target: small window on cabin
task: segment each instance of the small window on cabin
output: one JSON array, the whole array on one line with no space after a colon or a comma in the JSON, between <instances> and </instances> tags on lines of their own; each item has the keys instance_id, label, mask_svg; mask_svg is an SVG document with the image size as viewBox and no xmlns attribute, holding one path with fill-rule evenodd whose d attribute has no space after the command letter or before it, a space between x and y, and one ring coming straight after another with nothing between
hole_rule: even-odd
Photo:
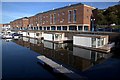
<instances>
[{"instance_id":1,"label":"small window on cabin","mask_svg":"<svg viewBox=\"0 0 120 80\"><path fill-rule=\"evenodd\" d=\"M29 36L29 31L28 34Z\"/></svg>"},{"instance_id":2,"label":"small window on cabin","mask_svg":"<svg viewBox=\"0 0 120 80\"><path fill-rule=\"evenodd\" d=\"M39 33L36 33L36 36L39 36Z\"/></svg>"}]
</instances>

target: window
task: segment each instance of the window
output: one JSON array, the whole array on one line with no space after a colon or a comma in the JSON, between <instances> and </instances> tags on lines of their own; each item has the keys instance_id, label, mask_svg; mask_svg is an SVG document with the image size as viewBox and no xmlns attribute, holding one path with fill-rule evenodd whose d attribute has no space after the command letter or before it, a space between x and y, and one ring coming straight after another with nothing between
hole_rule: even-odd
<instances>
[{"instance_id":1,"label":"window","mask_svg":"<svg viewBox=\"0 0 120 80\"><path fill-rule=\"evenodd\" d=\"M67 30L67 26L62 26L63 30Z\"/></svg>"},{"instance_id":2,"label":"window","mask_svg":"<svg viewBox=\"0 0 120 80\"><path fill-rule=\"evenodd\" d=\"M39 36L39 33L36 33L36 36Z\"/></svg>"},{"instance_id":3,"label":"window","mask_svg":"<svg viewBox=\"0 0 120 80\"><path fill-rule=\"evenodd\" d=\"M50 13L50 24L52 24L52 15Z\"/></svg>"},{"instance_id":4,"label":"window","mask_svg":"<svg viewBox=\"0 0 120 80\"><path fill-rule=\"evenodd\" d=\"M97 43L98 47L100 46L103 46L104 44L104 38L97 38L98 44Z\"/></svg>"},{"instance_id":5,"label":"window","mask_svg":"<svg viewBox=\"0 0 120 80\"><path fill-rule=\"evenodd\" d=\"M82 30L82 26L78 26L78 30Z\"/></svg>"},{"instance_id":6,"label":"window","mask_svg":"<svg viewBox=\"0 0 120 80\"><path fill-rule=\"evenodd\" d=\"M51 26L51 30L55 30L57 28L55 26Z\"/></svg>"},{"instance_id":7,"label":"window","mask_svg":"<svg viewBox=\"0 0 120 80\"><path fill-rule=\"evenodd\" d=\"M61 30L61 26L57 26L57 30Z\"/></svg>"},{"instance_id":8,"label":"window","mask_svg":"<svg viewBox=\"0 0 120 80\"><path fill-rule=\"evenodd\" d=\"M42 27L39 27L40 30L42 30Z\"/></svg>"},{"instance_id":9,"label":"window","mask_svg":"<svg viewBox=\"0 0 120 80\"><path fill-rule=\"evenodd\" d=\"M47 27L47 30L50 30L50 27Z\"/></svg>"},{"instance_id":10,"label":"window","mask_svg":"<svg viewBox=\"0 0 120 80\"><path fill-rule=\"evenodd\" d=\"M74 10L73 13L73 21L76 22L76 10Z\"/></svg>"},{"instance_id":11,"label":"window","mask_svg":"<svg viewBox=\"0 0 120 80\"><path fill-rule=\"evenodd\" d=\"M29 36L29 31L28 34Z\"/></svg>"},{"instance_id":12,"label":"window","mask_svg":"<svg viewBox=\"0 0 120 80\"><path fill-rule=\"evenodd\" d=\"M44 27L44 30L46 30L46 27Z\"/></svg>"},{"instance_id":13,"label":"window","mask_svg":"<svg viewBox=\"0 0 120 80\"><path fill-rule=\"evenodd\" d=\"M69 26L69 30L77 30L77 26Z\"/></svg>"},{"instance_id":14,"label":"window","mask_svg":"<svg viewBox=\"0 0 120 80\"><path fill-rule=\"evenodd\" d=\"M92 47L96 47L96 38L92 38Z\"/></svg>"},{"instance_id":15,"label":"window","mask_svg":"<svg viewBox=\"0 0 120 80\"><path fill-rule=\"evenodd\" d=\"M100 38L97 38L98 43L98 47L101 46L100 42Z\"/></svg>"},{"instance_id":16,"label":"window","mask_svg":"<svg viewBox=\"0 0 120 80\"><path fill-rule=\"evenodd\" d=\"M88 31L88 26L84 26L84 30L87 31Z\"/></svg>"},{"instance_id":17,"label":"window","mask_svg":"<svg viewBox=\"0 0 120 80\"><path fill-rule=\"evenodd\" d=\"M53 23L55 24L56 22L56 14L54 13Z\"/></svg>"},{"instance_id":18,"label":"window","mask_svg":"<svg viewBox=\"0 0 120 80\"><path fill-rule=\"evenodd\" d=\"M72 22L72 18L71 20L72 15L72 11L68 11L68 22Z\"/></svg>"},{"instance_id":19,"label":"window","mask_svg":"<svg viewBox=\"0 0 120 80\"><path fill-rule=\"evenodd\" d=\"M101 45L104 45L104 38L102 38L101 41Z\"/></svg>"},{"instance_id":20,"label":"window","mask_svg":"<svg viewBox=\"0 0 120 80\"><path fill-rule=\"evenodd\" d=\"M43 24L45 24L45 21L43 21Z\"/></svg>"},{"instance_id":21,"label":"window","mask_svg":"<svg viewBox=\"0 0 120 80\"><path fill-rule=\"evenodd\" d=\"M40 24L42 24L42 16L40 16Z\"/></svg>"}]
</instances>

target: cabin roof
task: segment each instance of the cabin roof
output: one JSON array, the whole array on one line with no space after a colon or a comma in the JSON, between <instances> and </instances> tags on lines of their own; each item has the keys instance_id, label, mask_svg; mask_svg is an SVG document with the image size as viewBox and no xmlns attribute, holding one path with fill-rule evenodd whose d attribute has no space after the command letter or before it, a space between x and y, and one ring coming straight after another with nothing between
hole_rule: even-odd
<instances>
[{"instance_id":1,"label":"cabin roof","mask_svg":"<svg viewBox=\"0 0 120 80\"><path fill-rule=\"evenodd\" d=\"M108 37L108 35L104 35L92 34L77 34L74 36L86 37L90 37L101 38Z\"/></svg>"}]
</instances>

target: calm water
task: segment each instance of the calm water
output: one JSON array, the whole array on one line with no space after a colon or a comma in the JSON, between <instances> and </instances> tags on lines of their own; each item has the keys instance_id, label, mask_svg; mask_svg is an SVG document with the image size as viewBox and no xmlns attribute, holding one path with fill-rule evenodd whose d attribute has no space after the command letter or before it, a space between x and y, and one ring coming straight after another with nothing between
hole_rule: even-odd
<instances>
[{"instance_id":1,"label":"calm water","mask_svg":"<svg viewBox=\"0 0 120 80\"><path fill-rule=\"evenodd\" d=\"M40 55L44 55L59 63L68 68L71 69L77 73L88 78L88 80L102 80L106 79L113 80L117 79L116 80L120 79L119 75L120 73L120 58L115 58L117 57L111 54L106 54L88 50L76 47L71 44L72 43L56 44L51 42L45 41L39 41L35 39L31 39L23 37L23 38L19 40L15 40L8 42L7 42L4 40L2 40L3 44L2 43L3 49L3 79L13 78L30 79L35 79L33 80L40 79L48 79L53 80L57 79L54 74L53 74L47 70L42 66L37 63L39 59L35 58Z\"/></svg>"},{"instance_id":2,"label":"calm water","mask_svg":"<svg viewBox=\"0 0 120 80\"><path fill-rule=\"evenodd\" d=\"M3 58L2 56L3 61L2 66L3 77L2 75L3 80L19 80L17 79L24 80L22 79L27 80L31 80L29 79L36 80L45 79L56 80L56 78L50 73L37 63L37 59L36 57L41 54L38 54L35 52L29 49L22 46L18 45L15 43L11 42L7 42L3 40L2 43L2 50L3 48L2 52L3 50L2 54Z\"/></svg>"}]
</instances>

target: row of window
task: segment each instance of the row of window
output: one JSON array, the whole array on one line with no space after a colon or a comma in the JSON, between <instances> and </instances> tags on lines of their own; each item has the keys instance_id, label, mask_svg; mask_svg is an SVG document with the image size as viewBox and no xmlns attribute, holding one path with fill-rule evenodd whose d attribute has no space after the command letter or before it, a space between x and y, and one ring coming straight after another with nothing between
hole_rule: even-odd
<instances>
[{"instance_id":1,"label":"row of window","mask_svg":"<svg viewBox=\"0 0 120 80\"><path fill-rule=\"evenodd\" d=\"M72 10L69 10L68 13L68 21L69 23L72 22L72 19L73 19L73 22L76 22L76 11L78 10L73 10L73 15L72 12ZM73 16L73 18L72 18L72 14Z\"/></svg>"},{"instance_id":2,"label":"row of window","mask_svg":"<svg viewBox=\"0 0 120 80\"><path fill-rule=\"evenodd\" d=\"M64 21L64 17L61 22L59 18L58 21L56 17L57 15L60 16L60 13L56 14L55 12L54 14L50 14L50 24L55 24L56 22L57 21L61 23L65 22ZM76 8L74 11L73 9L73 13L72 15L72 10L69 10L68 13L68 21L69 23L72 22L72 18L74 23L75 21L76 23L76 10L77 12ZM44 23L49 21L42 21L42 17L43 16L38 17L40 18L40 24L46 24ZM64 11L62 14L63 15L65 15ZM46 16L43 17L44 19L45 17ZM72 17L73 14L73 19ZM48 17L47 15L46 17Z\"/></svg>"},{"instance_id":3,"label":"row of window","mask_svg":"<svg viewBox=\"0 0 120 80\"><path fill-rule=\"evenodd\" d=\"M88 31L88 26L84 26L84 30L82 26L78 26L78 29L77 28L76 26L69 26L69 29L68 28L67 26L61 26L63 27L59 26L55 27L56 26L53 26L49 27L31 27L28 29L34 30L79 30L82 31L83 30ZM29 28L22 28L22 27L19 29L24 30Z\"/></svg>"}]
</instances>

